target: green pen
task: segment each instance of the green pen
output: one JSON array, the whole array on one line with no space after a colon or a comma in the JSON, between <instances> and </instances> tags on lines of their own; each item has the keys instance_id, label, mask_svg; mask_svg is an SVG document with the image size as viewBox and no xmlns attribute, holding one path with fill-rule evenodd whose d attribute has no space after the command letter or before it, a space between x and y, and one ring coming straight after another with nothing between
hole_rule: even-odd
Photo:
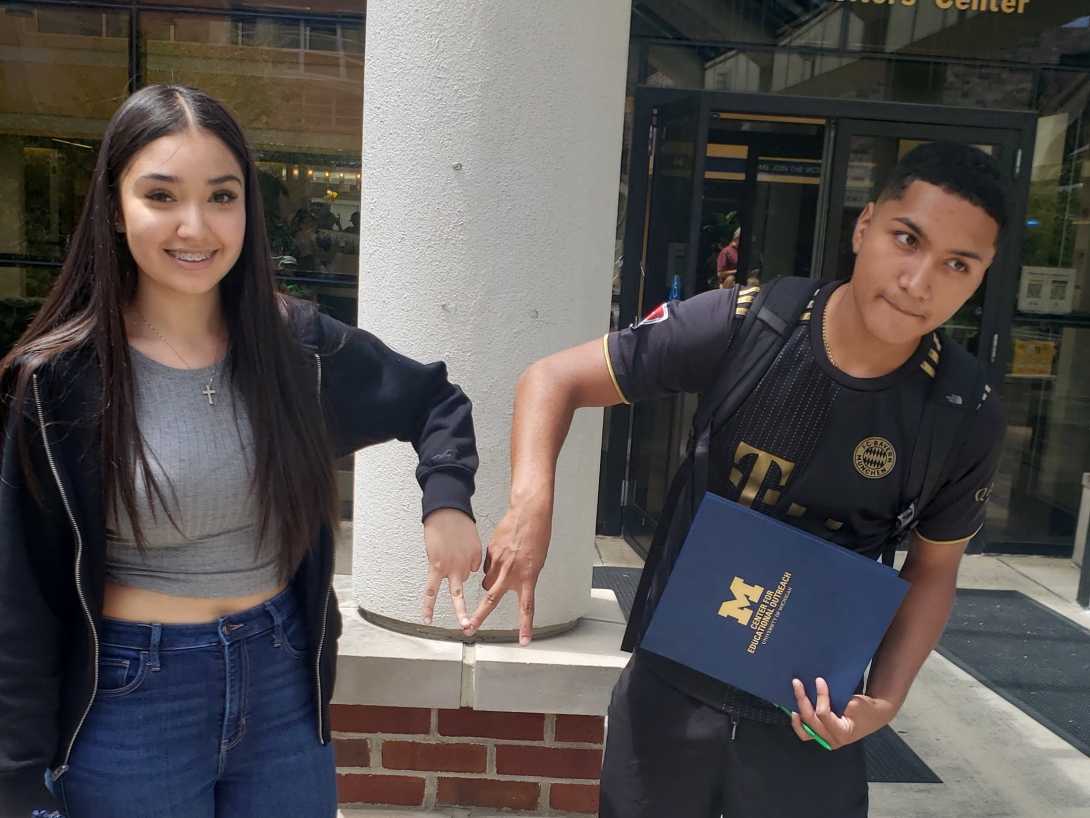
<instances>
[{"instance_id":1,"label":"green pen","mask_svg":"<svg viewBox=\"0 0 1090 818\"><path fill-rule=\"evenodd\" d=\"M827 750L832 750L832 748L826 741L804 722L802 722L803 729L822 747ZM792 711L780 705L775 705L786 714L790 715L794 715Z\"/></svg>"}]
</instances>

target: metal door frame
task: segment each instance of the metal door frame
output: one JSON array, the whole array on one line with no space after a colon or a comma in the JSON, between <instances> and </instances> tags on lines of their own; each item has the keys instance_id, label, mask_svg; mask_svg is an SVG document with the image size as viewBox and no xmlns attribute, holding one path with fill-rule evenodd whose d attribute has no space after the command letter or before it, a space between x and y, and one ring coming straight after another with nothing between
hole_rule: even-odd
<instances>
[{"instance_id":1,"label":"metal door frame","mask_svg":"<svg viewBox=\"0 0 1090 818\"><path fill-rule=\"evenodd\" d=\"M838 124L831 171L832 175L828 213L825 225L823 271L835 270L839 248L837 240L842 226L852 136L871 136L929 140L947 139L974 144L992 144L998 147L997 162L1011 174L1016 190L1015 208L995 260L985 277L985 298L981 320L978 357L989 369L990 380L1001 393L1006 356L999 354L1010 334L1014 300L1007 301L1004 296L1017 294L1020 265L1022 232L1016 227L1024 221L1037 116L1033 113L1033 128L1027 135L1022 127L1025 114L1008 115L1007 127L988 126L944 125L872 119L844 119Z\"/></svg>"}]
</instances>

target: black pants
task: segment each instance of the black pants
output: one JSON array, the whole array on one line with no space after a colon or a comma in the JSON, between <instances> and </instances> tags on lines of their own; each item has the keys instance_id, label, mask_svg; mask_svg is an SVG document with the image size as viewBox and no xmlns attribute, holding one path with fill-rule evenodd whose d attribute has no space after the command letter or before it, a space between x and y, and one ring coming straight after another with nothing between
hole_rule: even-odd
<instances>
[{"instance_id":1,"label":"black pants","mask_svg":"<svg viewBox=\"0 0 1090 818\"><path fill-rule=\"evenodd\" d=\"M612 695L600 793L600 818L762 818L867 818L868 792L862 744L858 742L832 752L798 738L791 727L738 719L704 705L675 689L639 662L638 651L625 669Z\"/></svg>"}]
</instances>

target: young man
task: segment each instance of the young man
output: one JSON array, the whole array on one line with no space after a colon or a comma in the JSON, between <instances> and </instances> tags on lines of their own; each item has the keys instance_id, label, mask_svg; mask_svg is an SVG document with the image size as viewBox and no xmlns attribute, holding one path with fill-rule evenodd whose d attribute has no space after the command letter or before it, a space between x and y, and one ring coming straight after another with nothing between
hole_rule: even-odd
<instances>
[{"instance_id":1,"label":"young man","mask_svg":"<svg viewBox=\"0 0 1090 818\"><path fill-rule=\"evenodd\" d=\"M707 489L870 557L881 553L904 506L904 479L924 406L944 353L935 330L952 317L982 283L1008 219L1007 184L994 160L973 147L942 143L921 146L905 156L878 201L867 206L854 231L855 268L851 280L814 285L815 294L773 365L747 399L711 439ZM901 574L912 585L873 662L864 694L856 695L841 717L830 711L827 687L818 679L813 703L797 681L798 713L788 718L770 704L637 647L613 694L601 787L601 816L617 817L860 818L867 815L868 794L861 738L885 726L897 714L919 669L937 642L951 610L959 561L968 541L980 529L1005 427L996 402L983 390L960 452L935 498L921 510ZM754 294L736 290L714 290L659 312L658 319L546 358L529 367L517 387L512 442L513 474L510 507L488 548L486 596L471 620L475 629L509 589L520 593L522 644L531 636L534 585L549 543L556 460L575 409L710 390L718 379L728 347ZM682 544L672 528L645 607L645 629ZM809 739L803 721L836 749L830 753Z\"/></svg>"}]
</instances>

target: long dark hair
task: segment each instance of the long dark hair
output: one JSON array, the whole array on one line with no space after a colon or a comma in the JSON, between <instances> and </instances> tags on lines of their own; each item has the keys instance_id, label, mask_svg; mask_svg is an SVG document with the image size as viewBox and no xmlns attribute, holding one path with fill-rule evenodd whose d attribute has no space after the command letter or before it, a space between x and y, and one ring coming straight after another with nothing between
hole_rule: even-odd
<instances>
[{"instance_id":1,"label":"long dark hair","mask_svg":"<svg viewBox=\"0 0 1090 818\"><path fill-rule=\"evenodd\" d=\"M337 507L332 448L324 429L314 369L287 326L288 306L276 292L257 169L240 125L220 102L203 92L189 87L152 85L130 96L110 120L96 161L90 189L63 268L43 306L15 347L0 363L0 380L21 407L31 375L63 352L88 344L93 345L102 375L101 418L102 463L107 513L115 521L122 512L131 520L139 548L146 548L137 506L136 473L138 468L151 496L157 496L169 515L170 505L154 477L135 417L133 376L123 311L137 293L137 268L124 237L117 232L114 221L121 212L119 181L135 155L156 139L193 129L217 137L233 153L244 173L246 224L241 256L220 284L221 306L230 337L226 369L247 411L253 433L255 458L254 495L258 503L262 548L275 536L281 580L289 579L307 552L320 525L333 526Z\"/></svg>"}]
</instances>

